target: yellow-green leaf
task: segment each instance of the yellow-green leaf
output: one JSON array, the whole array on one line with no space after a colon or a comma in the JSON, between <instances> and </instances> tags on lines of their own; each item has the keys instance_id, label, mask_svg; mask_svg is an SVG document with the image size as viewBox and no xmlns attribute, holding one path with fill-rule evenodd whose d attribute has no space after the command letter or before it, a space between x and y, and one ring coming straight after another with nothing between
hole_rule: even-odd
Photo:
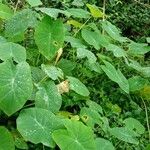
<instances>
[{"instance_id":1,"label":"yellow-green leaf","mask_svg":"<svg viewBox=\"0 0 150 150\"><path fill-rule=\"evenodd\" d=\"M67 24L72 25L77 28L80 28L83 24L75 20L69 20L68 19Z\"/></svg>"},{"instance_id":2,"label":"yellow-green leaf","mask_svg":"<svg viewBox=\"0 0 150 150\"><path fill-rule=\"evenodd\" d=\"M105 15L103 13L97 6L89 4L86 4L86 5L89 9L91 13L91 15L95 18L101 18Z\"/></svg>"}]
</instances>

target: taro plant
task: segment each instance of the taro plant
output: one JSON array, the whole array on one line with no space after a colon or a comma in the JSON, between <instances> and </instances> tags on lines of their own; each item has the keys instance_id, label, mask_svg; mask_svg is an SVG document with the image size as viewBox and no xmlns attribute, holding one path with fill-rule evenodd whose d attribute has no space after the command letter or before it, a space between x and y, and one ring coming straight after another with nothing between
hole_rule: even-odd
<instances>
[{"instance_id":1,"label":"taro plant","mask_svg":"<svg viewBox=\"0 0 150 150\"><path fill-rule=\"evenodd\" d=\"M150 50L148 43L137 43L121 35L121 31L115 26L111 22L107 21L107 16L102 9L93 4L80 5L77 7L66 7L59 9L56 2L54 7L46 7L46 3L39 0L27 0L23 2L8 2L2 1L0 4L0 20L1 24L0 41L0 121L0 150L30 149L34 149L87 150L123 150L128 149L145 150L149 149L150 134L148 113L150 110L149 102L150 98L150 71L149 60L145 60L145 56Z\"/></svg>"}]
</instances>

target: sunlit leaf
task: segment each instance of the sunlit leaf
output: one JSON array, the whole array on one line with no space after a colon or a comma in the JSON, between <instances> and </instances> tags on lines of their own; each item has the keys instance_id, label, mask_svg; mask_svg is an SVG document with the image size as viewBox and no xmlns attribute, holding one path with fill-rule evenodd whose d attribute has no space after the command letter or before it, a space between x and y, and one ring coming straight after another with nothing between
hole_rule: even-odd
<instances>
[{"instance_id":1,"label":"sunlit leaf","mask_svg":"<svg viewBox=\"0 0 150 150\"><path fill-rule=\"evenodd\" d=\"M37 6L42 5L42 4L41 0L25 0L33 7Z\"/></svg>"}]
</instances>

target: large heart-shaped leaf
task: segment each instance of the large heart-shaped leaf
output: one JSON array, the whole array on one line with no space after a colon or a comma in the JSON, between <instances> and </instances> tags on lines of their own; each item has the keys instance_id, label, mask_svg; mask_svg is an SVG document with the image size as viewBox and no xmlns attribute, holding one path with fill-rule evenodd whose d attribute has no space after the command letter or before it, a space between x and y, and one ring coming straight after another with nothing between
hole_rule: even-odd
<instances>
[{"instance_id":1,"label":"large heart-shaped leaf","mask_svg":"<svg viewBox=\"0 0 150 150\"><path fill-rule=\"evenodd\" d=\"M90 94L88 89L87 88L81 81L76 78L68 76L68 79L70 83L70 89L83 96L88 96Z\"/></svg>"},{"instance_id":2,"label":"large heart-shaped leaf","mask_svg":"<svg viewBox=\"0 0 150 150\"><path fill-rule=\"evenodd\" d=\"M20 109L25 103L30 96L32 92L32 86L31 73L29 65L25 62L22 62L15 66L10 62L6 61L6 62L0 64L0 109L4 111L7 115L10 115L14 113Z\"/></svg>"},{"instance_id":3,"label":"large heart-shaped leaf","mask_svg":"<svg viewBox=\"0 0 150 150\"><path fill-rule=\"evenodd\" d=\"M7 37L13 41L22 41L24 37L24 33L27 28L30 27L35 27L36 23L37 25L37 20L35 12L29 9L25 9L21 11L16 13L11 19L7 20L5 27L5 36Z\"/></svg>"},{"instance_id":4,"label":"large heart-shaped leaf","mask_svg":"<svg viewBox=\"0 0 150 150\"><path fill-rule=\"evenodd\" d=\"M1 126L0 127L0 150L15 150L15 146L13 138L11 134L5 127Z\"/></svg>"},{"instance_id":5,"label":"large heart-shaped leaf","mask_svg":"<svg viewBox=\"0 0 150 150\"><path fill-rule=\"evenodd\" d=\"M5 43L0 44L0 59L4 61L8 59L13 58L14 61L18 63L26 60L26 52L25 48L18 44L13 43L9 42L5 42Z\"/></svg>"},{"instance_id":6,"label":"large heart-shaped leaf","mask_svg":"<svg viewBox=\"0 0 150 150\"><path fill-rule=\"evenodd\" d=\"M48 81L50 82L45 82L43 85L39 86L39 89L37 93L36 94L36 103L35 101L36 106L42 108L50 110L50 111L55 113L59 111L60 107L61 107L62 101L61 95L60 95L56 86L53 81Z\"/></svg>"},{"instance_id":7,"label":"large heart-shaped leaf","mask_svg":"<svg viewBox=\"0 0 150 150\"><path fill-rule=\"evenodd\" d=\"M53 113L47 110L39 108L30 108L22 111L17 119L17 127L18 131L19 131L26 141L29 141L35 144L41 143L49 147L54 147L55 145L55 144L51 136L53 131L62 127L62 125L61 120L56 117Z\"/></svg>"},{"instance_id":8,"label":"large heart-shaped leaf","mask_svg":"<svg viewBox=\"0 0 150 150\"><path fill-rule=\"evenodd\" d=\"M64 123L67 129L63 129L57 130L53 132L53 138L56 143L60 148L62 150L96 150L96 148L95 144L92 130L80 122L76 121L68 121Z\"/></svg>"},{"instance_id":9,"label":"large heart-shaped leaf","mask_svg":"<svg viewBox=\"0 0 150 150\"><path fill-rule=\"evenodd\" d=\"M35 41L38 47L40 52L49 60L53 59L56 55L59 49L63 46L64 38L64 27L62 21L58 20L53 20L49 17L47 16L42 19L42 20L38 25L35 32Z\"/></svg>"}]
</instances>

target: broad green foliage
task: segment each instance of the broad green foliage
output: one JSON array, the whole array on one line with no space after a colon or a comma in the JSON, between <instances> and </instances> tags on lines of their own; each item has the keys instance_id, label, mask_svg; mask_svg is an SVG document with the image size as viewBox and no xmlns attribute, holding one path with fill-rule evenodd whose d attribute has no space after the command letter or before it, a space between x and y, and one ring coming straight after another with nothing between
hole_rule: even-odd
<instances>
[{"instance_id":1,"label":"broad green foliage","mask_svg":"<svg viewBox=\"0 0 150 150\"><path fill-rule=\"evenodd\" d=\"M59 95L58 90L56 86L53 81L48 81L50 82L46 82L42 85L39 85L38 90L38 92L36 94L35 103L36 107L42 108L45 109L50 110L50 111L55 113L59 111L60 108L62 103L62 99L60 93Z\"/></svg>"},{"instance_id":2,"label":"broad green foliage","mask_svg":"<svg viewBox=\"0 0 150 150\"><path fill-rule=\"evenodd\" d=\"M117 71L115 68L112 64L106 61L104 61L105 66L103 65L101 66L103 70L110 79L115 82L118 83L118 84L122 90L123 90L127 93L129 93L129 85L128 81L119 69Z\"/></svg>"},{"instance_id":3,"label":"broad green foliage","mask_svg":"<svg viewBox=\"0 0 150 150\"><path fill-rule=\"evenodd\" d=\"M70 89L83 96L89 96L89 94L90 94L88 89L86 87L81 81L76 78L68 76L68 78L70 85Z\"/></svg>"},{"instance_id":4,"label":"broad green foliage","mask_svg":"<svg viewBox=\"0 0 150 150\"><path fill-rule=\"evenodd\" d=\"M51 17L46 17L42 19L42 20L38 25L35 30L35 40L40 52L49 60L53 59L56 55L59 49L63 46L64 38L64 29L63 24L61 20L57 20L55 21L50 18Z\"/></svg>"},{"instance_id":5,"label":"broad green foliage","mask_svg":"<svg viewBox=\"0 0 150 150\"><path fill-rule=\"evenodd\" d=\"M0 149L3 150L15 150L15 147L12 135L11 134L5 127L1 126L0 127Z\"/></svg>"},{"instance_id":6,"label":"broad green foliage","mask_svg":"<svg viewBox=\"0 0 150 150\"><path fill-rule=\"evenodd\" d=\"M35 27L35 26L37 22L36 15L36 13L30 9L25 9L21 11L16 13L15 15L8 20L6 21L5 30L5 36L12 40L13 41L22 41L24 38L24 33L27 29L29 27Z\"/></svg>"},{"instance_id":7,"label":"broad green foliage","mask_svg":"<svg viewBox=\"0 0 150 150\"><path fill-rule=\"evenodd\" d=\"M47 146L52 147L56 146L55 145L54 140L53 142L52 135L51 137L53 131L60 128L62 125L61 120L60 120L51 112L47 110L39 108L31 108L29 109L23 110L20 114L17 120L17 128L18 130L24 138L25 140L30 141L33 143L37 144L38 143L42 143Z\"/></svg>"},{"instance_id":8,"label":"broad green foliage","mask_svg":"<svg viewBox=\"0 0 150 150\"><path fill-rule=\"evenodd\" d=\"M18 63L24 61L26 61L26 52L25 48L18 44L13 43L9 42L5 42L7 43L2 43L0 46L0 59L4 61L8 59L14 58L13 59L14 61Z\"/></svg>"},{"instance_id":9,"label":"broad green foliage","mask_svg":"<svg viewBox=\"0 0 150 150\"><path fill-rule=\"evenodd\" d=\"M4 19L8 19L12 17L13 16L13 12L8 6L1 3L0 4L0 18Z\"/></svg>"},{"instance_id":10,"label":"broad green foliage","mask_svg":"<svg viewBox=\"0 0 150 150\"><path fill-rule=\"evenodd\" d=\"M115 11L122 1L101 1L91 0L89 5L88 0L34 0L14 1L0 0L0 125L0 150L31 149L40 150L42 149L65 150L140 150L149 149L149 114L150 108L149 104L150 96L150 62L149 55L150 49L148 33L142 40L137 42L132 41L137 35L128 35L128 37L136 36L132 39L122 36L121 30L111 23L116 22L117 18L111 20L113 13L109 13L110 4L115 3L111 11ZM124 27L124 21L120 21L119 25Z\"/></svg>"},{"instance_id":11,"label":"broad green foliage","mask_svg":"<svg viewBox=\"0 0 150 150\"><path fill-rule=\"evenodd\" d=\"M35 1L31 0L25 0L33 7L37 6L42 5L42 4L41 0L33 0Z\"/></svg>"},{"instance_id":12,"label":"broad green foliage","mask_svg":"<svg viewBox=\"0 0 150 150\"><path fill-rule=\"evenodd\" d=\"M53 138L54 140L61 149L62 150L96 150L93 133L91 129L87 127L83 124L79 122L75 121L66 121L65 124L66 129L62 129L54 131L53 134Z\"/></svg>"},{"instance_id":13,"label":"broad green foliage","mask_svg":"<svg viewBox=\"0 0 150 150\"><path fill-rule=\"evenodd\" d=\"M97 138L96 141L96 150L115 150L114 145L113 147L112 143L105 139L99 138Z\"/></svg>"},{"instance_id":14,"label":"broad green foliage","mask_svg":"<svg viewBox=\"0 0 150 150\"><path fill-rule=\"evenodd\" d=\"M11 115L17 111L22 108L25 103L30 96L32 92L32 84L30 67L26 62L22 62L16 65L16 66L11 63L13 62L7 61L0 64L0 104L0 109L4 111L7 115Z\"/></svg>"}]
</instances>

